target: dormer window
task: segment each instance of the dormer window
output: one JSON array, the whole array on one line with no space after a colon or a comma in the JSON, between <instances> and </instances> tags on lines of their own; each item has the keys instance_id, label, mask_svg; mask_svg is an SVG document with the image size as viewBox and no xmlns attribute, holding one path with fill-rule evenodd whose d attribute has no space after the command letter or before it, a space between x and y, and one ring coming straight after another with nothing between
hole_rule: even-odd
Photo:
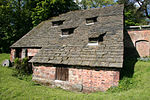
<instances>
[{"instance_id":1,"label":"dormer window","mask_svg":"<svg viewBox=\"0 0 150 100\"><path fill-rule=\"evenodd\" d=\"M99 42L103 42L103 39L106 34L107 33L104 33L100 35L99 35L95 33L96 34L91 34L91 35L88 40L88 44L89 46L93 46L98 45Z\"/></svg>"},{"instance_id":2,"label":"dormer window","mask_svg":"<svg viewBox=\"0 0 150 100\"><path fill-rule=\"evenodd\" d=\"M67 29L62 29L62 36L69 36L69 35L74 33L75 28L69 28Z\"/></svg>"},{"instance_id":3,"label":"dormer window","mask_svg":"<svg viewBox=\"0 0 150 100\"><path fill-rule=\"evenodd\" d=\"M56 27L63 24L64 20L59 20L61 21L54 21L52 22L52 26Z\"/></svg>"},{"instance_id":4,"label":"dormer window","mask_svg":"<svg viewBox=\"0 0 150 100\"><path fill-rule=\"evenodd\" d=\"M98 40L100 39L96 38L89 38L89 40L88 45L92 45L90 46L94 45L98 45Z\"/></svg>"},{"instance_id":5,"label":"dormer window","mask_svg":"<svg viewBox=\"0 0 150 100\"><path fill-rule=\"evenodd\" d=\"M91 18L87 18L86 21L86 25L91 25L95 23L96 21L97 23L97 17L93 17Z\"/></svg>"}]
</instances>

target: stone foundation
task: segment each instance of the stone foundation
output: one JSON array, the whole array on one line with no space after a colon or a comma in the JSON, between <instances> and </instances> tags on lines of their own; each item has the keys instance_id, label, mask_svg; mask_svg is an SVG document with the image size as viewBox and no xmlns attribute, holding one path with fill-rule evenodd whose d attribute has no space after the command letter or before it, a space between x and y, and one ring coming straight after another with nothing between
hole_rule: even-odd
<instances>
[{"instance_id":1,"label":"stone foundation","mask_svg":"<svg viewBox=\"0 0 150 100\"><path fill-rule=\"evenodd\" d=\"M51 65L33 65L33 81L53 87L59 87L68 90L83 92L89 92L102 91L106 91L108 88L119 85L118 84L120 71L118 70L120 69L106 68L94 68L90 69L84 68L68 67L69 71L69 80L67 81L55 80L56 68L55 66Z\"/></svg>"}]
</instances>

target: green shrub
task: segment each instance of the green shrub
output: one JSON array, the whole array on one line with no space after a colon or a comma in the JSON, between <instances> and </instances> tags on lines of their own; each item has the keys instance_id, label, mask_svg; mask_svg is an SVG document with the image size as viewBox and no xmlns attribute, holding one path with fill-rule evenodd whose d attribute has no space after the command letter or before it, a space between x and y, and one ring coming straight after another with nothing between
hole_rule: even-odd
<instances>
[{"instance_id":1,"label":"green shrub","mask_svg":"<svg viewBox=\"0 0 150 100\"><path fill-rule=\"evenodd\" d=\"M28 58L24 58L22 59L16 58L14 61L14 72L13 76L16 76L21 79L27 75L31 74L32 72L32 68L28 63Z\"/></svg>"},{"instance_id":2,"label":"green shrub","mask_svg":"<svg viewBox=\"0 0 150 100\"><path fill-rule=\"evenodd\" d=\"M108 91L113 93L116 92L128 91L129 90L136 87L137 86L137 82L139 81L133 79L133 78L124 77L121 81L120 79L119 86L115 87L108 88L110 89Z\"/></svg>"}]
</instances>

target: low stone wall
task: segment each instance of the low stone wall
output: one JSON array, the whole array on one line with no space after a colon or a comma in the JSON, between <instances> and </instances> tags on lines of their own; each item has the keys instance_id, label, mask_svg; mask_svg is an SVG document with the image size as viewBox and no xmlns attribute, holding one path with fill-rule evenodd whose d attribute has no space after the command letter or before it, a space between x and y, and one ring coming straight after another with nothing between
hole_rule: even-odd
<instances>
[{"instance_id":1,"label":"low stone wall","mask_svg":"<svg viewBox=\"0 0 150 100\"><path fill-rule=\"evenodd\" d=\"M80 69L82 68L72 67L68 67L69 71L69 80L67 81L55 80L56 67L52 65L44 65L34 64L33 67L33 81L53 87L60 87L64 89L82 92L88 92L101 91L105 91L109 88L113 86L117 86L118 85L119 77L120 72L119 69L107 68L91 68L93 69L86 68Z\"/></svg>"}]
</instances>

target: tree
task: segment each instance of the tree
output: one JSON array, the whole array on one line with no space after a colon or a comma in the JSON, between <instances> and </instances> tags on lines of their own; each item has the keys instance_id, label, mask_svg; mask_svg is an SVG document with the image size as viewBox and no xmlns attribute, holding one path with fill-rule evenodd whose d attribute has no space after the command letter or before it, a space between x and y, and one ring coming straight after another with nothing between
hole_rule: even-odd
<instances>
[{"instance_id":1,"label":"tree","mask_svg":"<svg viewBox=\"0 0 150 100\"><path fill-rule=\"evenodd\" d=\"M147 23L145 20L144 12L140 12L142 11L138 12L138 9L135 4L136 3L135 0L118 0L117 3L120 4L124 4L125 10L124 8L125 20L125 26L138 25L148 24Z\"/></svg>"},{"instance_id":2,"label":"tree","mask_svg":"<svg viewBox=\"0 0 150 100\"><path fill-rule=\"evenodd\" d=\"M80 2L77 0L76 1L76 3L81 6L82 9L97 8L100 7L100 8L104 6L109 6L113 4L115 4L114 0L81 0L81 2Z\"/></svg>"},{"instance_id":3,"label":"tree","mask_svg":"<svg viewBox=\"0 0 150 100\"><path fill-rule=\"evenodd\" d=\"M144 12L146 16L146 17L150 19L150 0L135 0L135 3L136 1L139 5L140 6L138 10L136 11L139 12Z\"/></svg>"},{"instance_id":4,"label":"tree","mask_svg":"<svg viewBox=\"0 0 150 100\"><path fill-rule=\"evenodd\" d=\"M68 11L73 10L79 9L79 6L71 0L0 0L0 52L9 52L9 46L19 39L24 35L30 30L33 28L33 24L35 26L41 22L41 21L49 19L49 18Z\"/></svg>"},{"instance_id":5,"label":"tree","mask_svg":"<svg viewBox=\"0 0 150 100\"><path fill-rule=\"evenodd\" d=\"M9 4L9 1L7 0L1 0L0 3L0 52L5 51L5 48L4 48L8 43L9 45L10 41L7 41L14 35L12 34L13 30L11 26L12 26L11 22L12 16L12 9Z\"/></svg>"},{"instance_id":6,"label":"tree","mask_svg":"<svg viewBox=\"0 0 150 100\"><path fill-rule=\"evenodd\" d=\"M36 7L34 9L32 13L32 17L31 15L33 21L32 22L34 26L35 26L41 22L41 21L49 19L51 17L57 16L58 15L72 10L76 10L80 8L79 7L75 2L72 1L74 0L42 0L36 3Z\"/></svg>"},{"instance_id":7,"label":"tree","mask_svg":"<svg viewBox=\"0 0 150 100\"><path fill-rule=\"evenodd\" d=\"M31 10L33 6L29 5L30 1L31 2L35 0L1 0L0 3L0 52L9 52L9 46L24 35L26 33L33 27L32 22L32 20L30 16L31 16Z\"/></svg>"}]
</instances>

